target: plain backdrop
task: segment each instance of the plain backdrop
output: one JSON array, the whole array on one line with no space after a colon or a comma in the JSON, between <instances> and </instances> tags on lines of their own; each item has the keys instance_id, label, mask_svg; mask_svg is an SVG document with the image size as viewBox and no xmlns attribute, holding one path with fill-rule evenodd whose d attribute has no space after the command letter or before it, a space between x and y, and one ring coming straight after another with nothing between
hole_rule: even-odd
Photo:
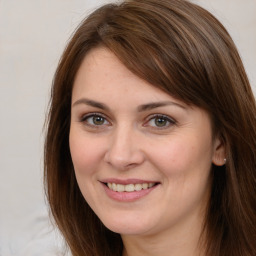
<instances>
[{"instance_id":1,"label":"plain backdrop","mask_svg":"<svg viewBox=\"0 0 256 256\"><path fill-rule=\"evenodd\" d=\"M82 19L98 6L109 1L77 0L0 0L0 150L0 256L19 255L25 256L44 255L63 255L62 241L56 230L52 228L48 216L43 189L43 125L48 102L52 78L60 56L71 34ZM218 17L230 32L238 48L243 60L254 91L256 91L256 0L193 0L208 9Z\"/></svg>"}]
</instances>

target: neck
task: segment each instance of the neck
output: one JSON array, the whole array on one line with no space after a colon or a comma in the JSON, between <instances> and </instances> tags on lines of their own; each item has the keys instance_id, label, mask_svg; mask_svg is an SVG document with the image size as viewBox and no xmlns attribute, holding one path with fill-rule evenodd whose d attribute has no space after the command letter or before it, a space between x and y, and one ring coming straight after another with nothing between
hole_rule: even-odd
<instances>
[{"instance_id":1,"label":"neck","mask_svg":"<svg viewBox=\"0 0 256 256\"><path fill-rule=\"evenodd\" d=\"M149 256L153 255L170 256L205 256L204 250L201 245L202 245L201 240L202 223L196 223L200 225L183 225L183 227L173 227L170 231L170 229L153 234L147 235L122 235L122 238L124 246L123 256L145 256L145 255Z\"/></svg>"}]
</instances>

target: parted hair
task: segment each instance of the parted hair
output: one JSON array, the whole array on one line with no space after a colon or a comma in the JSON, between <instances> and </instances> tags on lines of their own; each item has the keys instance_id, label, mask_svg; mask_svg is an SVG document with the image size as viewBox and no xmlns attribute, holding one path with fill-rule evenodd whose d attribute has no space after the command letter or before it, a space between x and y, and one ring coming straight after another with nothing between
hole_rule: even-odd
<instances>
[{"instance_id":1,"label":"parted hair","mask_svg":"<svg viewBox=\"0 0 256 256\"><path fill-rule=\"evenodd\" d=\"M213 125L213 132L221 137L226 149L227 165L219 167L213 165L211 172L212 179L211 192L202 232L203 244L207 256L255 256L256 252L256 108L255 99L238 52L229 34L219 21L205 9L185 0L130 0L115 4L107 4L97 9L84 20L75 31L66 48L58 65L53 81L46 130L44 161L45 190L53 219L64 237L74 256L118 256L122 255L123 245L120 235L107 229L91 209L80 192L75 176L69 148L69 138L72 88L76 74L82 61L90 50L96 47L103 46L112 51L129 70L146 81L188 104L197 106L209 112Z\"/></svg>"}]
</instances>

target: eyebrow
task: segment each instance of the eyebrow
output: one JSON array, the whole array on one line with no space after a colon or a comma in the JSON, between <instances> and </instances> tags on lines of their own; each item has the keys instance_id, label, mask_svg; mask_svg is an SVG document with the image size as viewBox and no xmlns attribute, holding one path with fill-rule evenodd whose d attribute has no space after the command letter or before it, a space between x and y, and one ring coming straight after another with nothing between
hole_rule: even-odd
<instances>
[{"instance_id":1,"label":"eyebrow","mask_svg":"<svg viewBox=\"0 0 256 256\"><path fill-rule=\"evenodd\" d=\"M170 105L179 107L183 109L185 109L186 108L182 105L178 103L171 101L162 101L158 102L153 102L141 105L137 107L138 112L148 111L159 107L170 106ZM106 105L103 103L98 102L90 99L85 98L81 98L73 103L72 105L73 107L77 105L83 104L98 108L103 110L110 111L110 108Z\"/></svg>"},{"instance_id":2,"label":"eyebrow","mask_svg":"<svg viewBox=\"0 0 256 256\"><path fill-rule=\"evenodd\" d=\"M169 106L171 105L179 107L183 109L184 109L186 108L182 105L178 103L170 101L163 101L159 102L154 102L145 104L138 106L138 112L148 111L159 107Z\"/></svg>"},{"instance_id":3,"label":"eyebrow","mask_svg":"<svg viewBox=\"0 0 256 256\"><path fill-rule=\"evenodd\" d=\"M92 100L85 98L81 98L83 99L80 99L73 103L72 107L73 105L73 107L77 105L83 104L98 108L100 109L109 111L110 110L109 107L102 103Z\"/></svg>"}]
</instances>

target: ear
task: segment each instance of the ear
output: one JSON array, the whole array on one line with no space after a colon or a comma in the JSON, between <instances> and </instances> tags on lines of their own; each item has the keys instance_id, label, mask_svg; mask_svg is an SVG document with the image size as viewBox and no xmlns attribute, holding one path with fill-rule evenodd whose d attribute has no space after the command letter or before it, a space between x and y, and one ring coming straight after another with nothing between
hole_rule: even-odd
<instances>
[{"instance_id":1,"label":"ear","mask_svg":"<svg viewBox=\"0 0 256 256\"><path fill-rule=\"evenodd\" d=\"M213 143L213 150L212 163L217 166L221 166L225 165L226 161L226 150L225 146L224 141L221 137L222 136L216 136Z\"/></svg>"}]
</instances>

